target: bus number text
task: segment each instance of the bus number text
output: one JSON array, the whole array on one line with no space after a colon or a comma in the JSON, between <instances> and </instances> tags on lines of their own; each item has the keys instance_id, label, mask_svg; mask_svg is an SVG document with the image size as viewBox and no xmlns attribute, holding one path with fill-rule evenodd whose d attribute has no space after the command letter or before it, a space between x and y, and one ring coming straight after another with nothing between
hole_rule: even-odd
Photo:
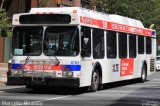
<instances>
[{"instance_id":1,"label":"bus number text","mask_svg":"<svg viewBox=\"0 0 160 106\"><path fill-rule=\"evenodd\" d=\"M113 64L112 67L113 67L112 72L118 72L119 70L119 64Z\"/></svg>"}]
</instances>

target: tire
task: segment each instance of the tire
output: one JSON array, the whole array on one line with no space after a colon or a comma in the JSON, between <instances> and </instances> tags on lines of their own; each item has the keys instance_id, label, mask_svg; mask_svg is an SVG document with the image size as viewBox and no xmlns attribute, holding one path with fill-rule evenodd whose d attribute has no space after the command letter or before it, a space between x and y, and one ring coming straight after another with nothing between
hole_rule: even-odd
<instances>
[{"instance_id":1,"label":"tire","mask_svg":"<svg viewBox=\"0 0 160 106\"><path fill-rule=\"evenodd\" d=\"M96 92L98 90L100 78L98 70L96 69L97 70L93 71L92 76L92 78L90 90L92 92Z\"/></svg>"},{"instance_id":2,"label":"tire","mask_svg":"<svg viewBox=\"0 0 160 106\"><path fill-rule=\"evenodd\" d=\"M33 85L26 85L26 88L32 89L33 87Z\"/></svg>"},{"instance_id":3,"label":"tire","mask_svg":"<svg viewBox=\"0 0 160 106\"><path fill-rule=\"evenodd\" d=\"M103 90L103 84L99 84L98 90Z\"/></svg>"},{"instance_id":4,"label":"tire","mask_svg":"<svg viewBox=\"0 0 160 106\"><path fill-rule=\"evenodd\" d=\"M142 69L141 74L140 82L143 83L147 80L147 71L146 66L143 65Z\"/></svg>"},{"instance_id":5,"label":"tire","mask_svg":"<svg viewBox=\"0 0 160 106\"><path fill-rule=\"evenodd\" d=\"M41 87L36 85L26 85L26 89L27 88L37 91L40 91L41 89Z\"/></svg>"},{"instance_id":6,"label":"tire","mask_svg":"<svg viewBox=\"0 0 160 106\"><path fill-rule=\"evenodd\" d=\"M89 86L85 86L87 87L83 87L82 90L84 92L90 92L91 91L91 87Z\"/></svg>"}]
</instances>

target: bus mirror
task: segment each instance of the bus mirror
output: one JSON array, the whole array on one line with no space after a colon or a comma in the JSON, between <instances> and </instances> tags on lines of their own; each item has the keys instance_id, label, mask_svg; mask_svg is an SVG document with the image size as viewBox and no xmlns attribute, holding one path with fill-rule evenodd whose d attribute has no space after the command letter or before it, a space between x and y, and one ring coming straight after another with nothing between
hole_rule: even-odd
<instances>
[{"instance_id":1,"label":"bus mirror","mask_svg":"<svg viewBox=\"0 0 160 106\"><path fill-rule=\"evenodd\" d=\"M87 45L89 40L88 38L84 38L84 42L86 46Z\"/></svg>"},{"instance_id":2,"label":"bus mirror","mask_svg":"<svg viewBox=\"0 0 160 106\"><path fill-rule=\"evenodd\" d=\"M7 37L7 30L3 28L2 27L1 33L2 37Z\"/></svg>"}]
</instances>

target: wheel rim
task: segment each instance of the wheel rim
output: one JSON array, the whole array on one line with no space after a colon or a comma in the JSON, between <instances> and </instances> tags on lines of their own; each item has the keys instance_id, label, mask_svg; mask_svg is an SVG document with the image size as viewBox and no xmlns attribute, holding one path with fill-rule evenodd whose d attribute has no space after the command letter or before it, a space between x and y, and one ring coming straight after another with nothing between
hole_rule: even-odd
<instances>
[{"instance_id":1,"label":"wheel rim","mask_svg":"<svg viewBox=\"0 0 160 106\"><path fill-rule=\"evenodd\" d=\"M93 76L92 86L96 89L98 88L99 80L99 75L95 72L94 71Z\"/></svg>"}]
</instances>

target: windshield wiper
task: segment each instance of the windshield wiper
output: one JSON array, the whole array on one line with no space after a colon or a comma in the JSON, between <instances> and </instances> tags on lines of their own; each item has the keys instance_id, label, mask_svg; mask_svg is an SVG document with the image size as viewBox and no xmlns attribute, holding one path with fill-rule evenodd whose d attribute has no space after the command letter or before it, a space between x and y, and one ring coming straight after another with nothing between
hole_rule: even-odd
<instances>
[{"instance_id":1,"label":"windshield wiper","mask_svg":"<svg viewBox=\"0 0 160 106\"><path fill-rule=\"evenodd\" d=\"M28 57L25 59L25 61L24 65L25 65L29 62L30 56L26 56Z\"/></svg>"},{"instance_id":2,"label":"windshield wiper","mask_svg":"<svg viewBox=\"0 0 160 106\"><path fill-rule=\"evenodd\" d=\"M47 56L55 65L59 65L60 62L56 56L55 54L55 59L52 59L51 56ZM44 40L44 42L49 52L50 52L52 51L52 55L54 53L52 49L50 48L48 43L46 43L48 42ZM56 52L56 51L55 50L55 52Z\"/></svg>"}]
</instances>

